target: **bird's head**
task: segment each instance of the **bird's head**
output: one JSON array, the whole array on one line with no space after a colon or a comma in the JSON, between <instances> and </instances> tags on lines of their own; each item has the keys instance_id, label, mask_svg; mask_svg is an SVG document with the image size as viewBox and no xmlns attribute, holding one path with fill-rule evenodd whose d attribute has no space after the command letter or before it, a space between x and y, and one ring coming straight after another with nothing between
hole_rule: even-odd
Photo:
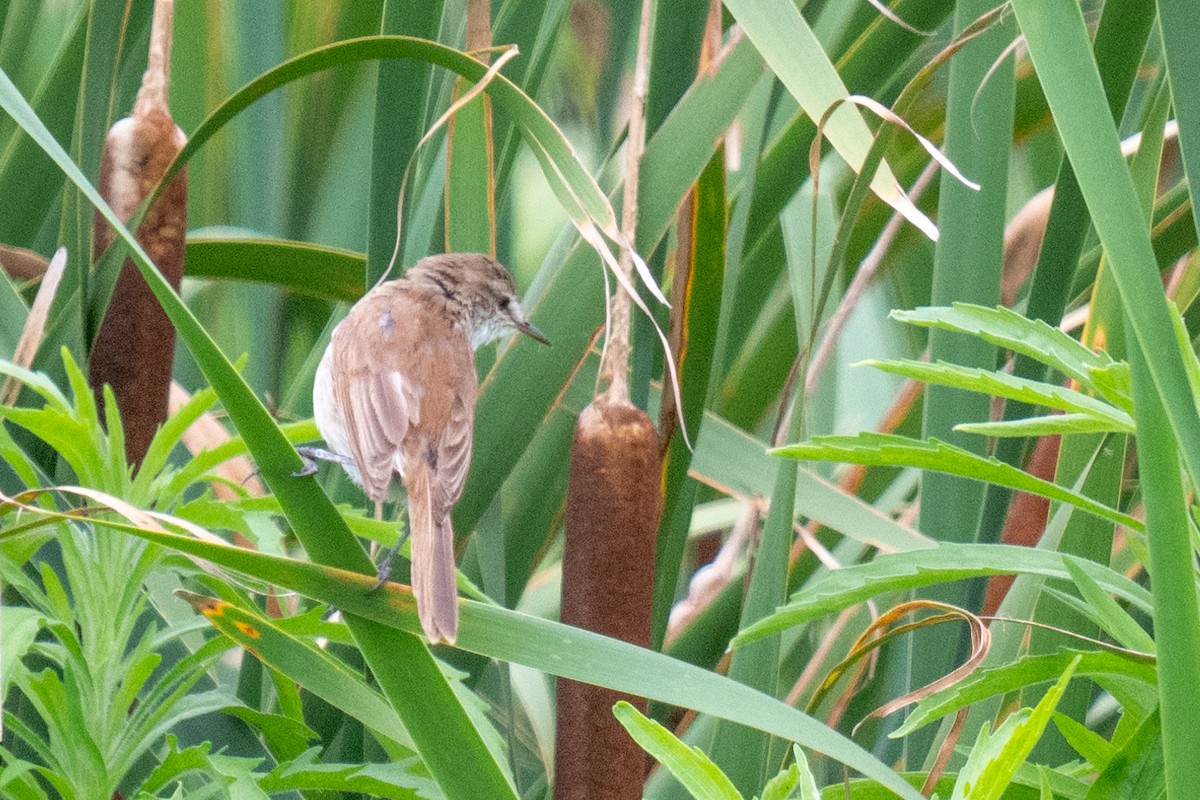
<instances>
[{"instance_id":1,"label":"bird's head","mask_svg":"<svg viewBox=\"0 0 1200 800\"><path fill-rule=\"evenodd\" d=\"M426 257L413 266L406 275L408 279L443 296L451 310L461 315L473 348L518 332L544 344L549 344L549 340L528 318L517 297L514 280L506 268L490 257L476 253L452 253Z\"/></svg>"}]
</instances>

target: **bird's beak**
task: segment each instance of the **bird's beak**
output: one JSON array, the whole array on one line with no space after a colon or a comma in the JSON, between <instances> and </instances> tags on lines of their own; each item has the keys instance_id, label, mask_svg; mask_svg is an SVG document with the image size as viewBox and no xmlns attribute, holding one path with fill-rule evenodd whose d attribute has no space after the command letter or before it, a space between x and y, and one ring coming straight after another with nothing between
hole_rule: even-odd
<instances>
[{"instance_id":1,"label":"bird's beak","mask_svg":"<svg viewBox=\"0 0 1200 800\"><path fill-rule=\"evenodd\" d=\"M543 344L550 345L551 343L541 330L527 320L525 321L517 321L514 326L518 331Z\"/></svg>"}]
</instances>

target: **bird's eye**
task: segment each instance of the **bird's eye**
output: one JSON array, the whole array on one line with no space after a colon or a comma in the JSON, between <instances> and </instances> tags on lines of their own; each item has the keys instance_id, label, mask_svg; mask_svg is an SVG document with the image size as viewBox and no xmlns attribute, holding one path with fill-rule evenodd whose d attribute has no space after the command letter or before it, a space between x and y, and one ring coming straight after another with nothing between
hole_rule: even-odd
<instances>
[{"instance_id":1,"label":"bird's eye","mask_svg":"<svg viewBox=\"0 0 1200 800\"><path fill-rule=\"evenodd\" d=\"M511 307L512 299L509 297L505 296L500 300L500 305L503 310L507 310Z\"/></svg>"}]
</instances>

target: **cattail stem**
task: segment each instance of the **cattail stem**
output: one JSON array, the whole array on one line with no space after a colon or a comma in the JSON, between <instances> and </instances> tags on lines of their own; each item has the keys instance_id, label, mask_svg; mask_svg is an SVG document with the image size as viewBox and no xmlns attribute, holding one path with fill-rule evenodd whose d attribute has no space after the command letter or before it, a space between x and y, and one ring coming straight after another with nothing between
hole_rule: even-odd
<instances>
[{"instance_id":1,"label":"cattail stem","mask_svg":"<svg viewBox=\"0 0 1200 800\"><path fill-rule=\"evenodd\" d=\"M154 7L148 58L148 65L132 111L133 117L145 117L157 110L166 110L168 106L168 94L170 75L170 59L173 37L173 20L174 0L157 0Z\"/></svg>"},{"instance_id":2,"label":"cattail stem","mask_svg":"<svg viewBox=\"0 0 1200 800\"><path fill-rule=\"evenodd\" d=\"M630 104L630 114L625 149L625 176L622 211L622 232L627 240L621 250L618 265L631 286L633 268L632 249L635 243L639 170L645 147L645 106L648 87L648 63L651 2L644 0L642 7L636 59ZM609 337L606 342L600 373L602 379L608 382L607 397L614 402L629 402L628 373L630 353L631 299L619 281L610 305Z\"/></svg>"}]
</instances>

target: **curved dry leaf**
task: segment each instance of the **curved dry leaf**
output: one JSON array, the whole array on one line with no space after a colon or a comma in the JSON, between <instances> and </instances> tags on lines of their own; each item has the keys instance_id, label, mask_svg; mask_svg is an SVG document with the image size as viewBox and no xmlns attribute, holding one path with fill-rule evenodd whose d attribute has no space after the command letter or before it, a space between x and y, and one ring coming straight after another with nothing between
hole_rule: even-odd
<instances>
[{"instance_id":1,"label":"curved dry leaf","mask_svg":"<svg viewBox=\"0 0 1200 800\"><path fill-rule=\"evenodd\" d=\"M964 185L973 190L979 190L980 186L963 175L948 157L943 154L931 141L919 133L905 120L886 106L872 98L862 95L851 95L831 105L822 116L818 129L818 133L810 147L810 168L814 177L814 185L819 171L821 135L823 127L836 108L847 102L866 108L886 122L897 125L909 132L935 161Z\"/></svg>"},{"instance_id":2,"label":"curved dry leaf","mask_svg":"<svg viewBox=\"0 0 1200 800\"><path fill-rule=\"evenodd\" d=\"M679 419L680 430L688 450L694 449L684 422L681 390L678 379L676 364L666 335L645 303L637 293L628 277L623 274L611 252L601 239L599 230L589 221L583 224L575 224L582 238L592 246L604 261L635 304L650 320L663 348L666 367L665 371L669 377Z\"/></svg>"},{"instance_id":3,"label":"curved dry leaf","mask_svg":"<svg viewBox=\"0 0 1200 800\"><path fill-rule=\"evenodd\" d=\"M494 63L490 65L481 79L447 108L443 113L426 131L415 147L403 174L397 199L396 226L396 235L393 252L387 267L375 284L376 287L386 281L394 268L399 255L402 227L403 207L408 181L417 155L421 149L442 126L446 124L455 113L478 96L491 82L507 62L520 53L517 45L510 45L503 50Z\"/></svg>"},{"instance_id":4,"label":"curved dry leaf","mask_svg":"<svg viewBox=\"0 0 1200 800\"><path fill-rule=\"evenodd\" d=\"M928 37L933 35L935 31L928 31L917 28L906 21L889 8L880 0L867 0L884 17L906 30L920 36Z\"/></svg>"},{"instance_id":5,"label":"curved dry leaf","mask_svg":"<svg viewBox=\"0 0 1200 800\"><path fill-rule=\"evenodd\" d=\"M851 647L843 661L836 665L818 688L808 706L810 712L820 704L848 669L876 650L885 642L902 635L931 625L960 620L966 622L971 632L971 652L964 663L943 677L888 702L872 711L856 724L853 731L869 720L884 717L964 679L981 665L991 646L991 633L980 617L950 604L929 600L914 600L897 605L872 622ZM939 613L921 620L891 627L895 621L905 616L920 611L934 611ZM843 706L848 703L851 692L847 691L841 702Z\"/></svg>"},{"instance_id":6,"label":"curved dry leaf","mask_svg":"<svg viewBox=\"0 0 1200 800\"><path fill-rule=\"evenodd\" d=\"M990 649L992 633L980 617L956 606L929 600L914 600L899 605L887 612L868 629L856 644L875 648L877 643L864 641L866 637L874 634L875 630L885 628L894 620L907 614L922 610L940 610L942 613L917 622L899 626L895 632L906 632L942 622L961 620L967 622L971 635L970 654L963 664L941 678L892 700L869 713L855 725L855 731L868 720L883 717L957 683L966 678L980 666Z\"/></svg>"},{"instance_id":7,"label":"curved dry leaf","mask_svg":"<svg viewBox=\"0 0 1200 800\"><path fill-rule=\"evenodd\" d=\"M143 510L113 495L98 490L77 486L66 485L54 487L30 489L9 500L28 510L45 513L45 509L41 509L23 504L18 499L28 494L39 494L52 491L64 494L71 494L88 499L94 503L114 511L136 526L157 532L166 533L166 529L159 524L151 513Z\"/></svg>"}]
</instances>

